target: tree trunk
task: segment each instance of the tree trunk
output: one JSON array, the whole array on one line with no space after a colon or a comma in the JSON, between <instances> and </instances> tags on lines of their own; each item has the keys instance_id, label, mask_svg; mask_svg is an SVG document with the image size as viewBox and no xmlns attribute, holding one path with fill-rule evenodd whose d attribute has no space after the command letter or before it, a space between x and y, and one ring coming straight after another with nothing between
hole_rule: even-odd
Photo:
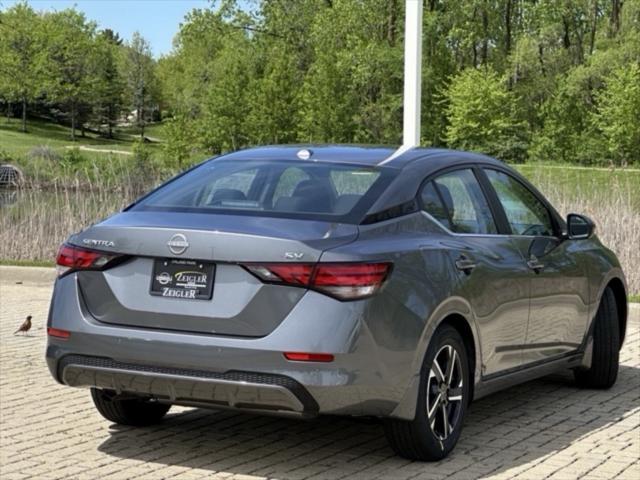
<instances>
[{"instance_id":1,"label":"tree trunk","mask_svg":"<svg viewBox=\"0 0 640 480\"><path fill-rule=\"evenodd\" d=\"M27 108L27 101L25 97L23 97L22 100L22 132L27 132L26 118Z\"/></svg>"},{"instance_id":2,"label":"tree trunk","mask_svg":"<svg viewBox=\"0 0 640 480\"><path fill-rule=\"evenodd\" d=\"M108 131L107 135L109 139L113 138L113 127L112 123L113 115L113 110L112 105L108 105L108 112L107 123Z\"/></svg>"},{"instance_id":3,"label":"tree trunk","mask_svg":"<svg viewBox=\"0 0 640 480\"><path fill-rule=\"evenodd\" d=\"M562 17L563 29L563 47L568 50L569 49L571 45L569 29L569 25L568 21L565 16Z\"/></svg>"},{"instance_id":4,"label":"tree trunk","mask_svg":"<svg viewBox=\"0 0 640 480\"><path fill-rule=\"evenodd\" d=\"M509 55L511 49L512 35L512 22L511 24L512 16L512 0L507 0L505 7L505 42L504 40L505 46L505 56Z\"/></svg>"},{"instance_id":5,"label":"tree trunk","mask_svg":"<svg viewBox=\"0 0 640 480\"><path fill-rule=\"evenodd\" d=\"M6 116L7 123L11 122L10 121L11 115L11 103L8 99L7 101L7 105Z\"/></svg>"},{"instance_id":6,"label":"tree trunk","mask_svg":"<svg viewBox=\"0 0 640 480\"><path fill-rule=\"evenodd\" d=\"M612 0L611 10L610 25L610 36L614 37L618 34L620 26L620 16L622 5L622 0Z\"/></svg>"},{"instance_id":7,"label":"tree trunk","mask_svg":"<svg viewBox=\"0 0 640 480\"><path fill-rule=\"evenodd\" d=\"M543 46L540 42L538 45L538 55L539 61L541 68L541 72L543 76L546 76L546 70L544 60L544 48Z\"/></svg>"},{"instance_id":8,"label":"tree trunk","mask_svg":"<svg viewBox=\"0 0 640 480\"><path fill-rule=\"evenodd\" d=\"M390 0L389 5L389 9L387 31L387 39L390 46L394 46L396 39L396 33L397 13L398 5L397 0Z\"/></svg>"},{"instance_id":9,"label":"tree trunk","mask_svg":"<svg viewBox=\"0 0 640 480\"><path fill-rule=\"evenodd\" d=\"M598 0L593 0L593 14L591 30L590 34L589 53L591 56L594 50L595 44L595 40L597 27L598 15Z\"/></svg>"},{"instance_id":10,"label":"tree trunk","mask_svg":"<svg viewBox=\"0 0 640 480\"><path fill-rule=\"evenodd\" d=\"M141 140L144 140L145 125L144 116L144 105L141 105L140 109L139 110L139 120L140 134Z\"/></svg>"},{"instance_id":11,"label":"tree trunk","mask_svg":"<svg viewBox=\"0 0 640 480\"><path fill-rule=\"evenodd\" d=\"M489 21L487 9L487 5L485 4L482 11L483 40L482 45L482 64L487 66L488 60L488 41L489 43L488 34L488 23Z\"/></svg>"},{"instance_id":12,"label":"tree trunk","mask_svg":"<svg viewBox=\"0 0 640 480\"><path fill-rule=\"evenodd\" d=\"M75 102L73 102L71 108L71 140L75 142L76 138L75 136L76 120L76 107Z\"/></svg>"}]
</instances>

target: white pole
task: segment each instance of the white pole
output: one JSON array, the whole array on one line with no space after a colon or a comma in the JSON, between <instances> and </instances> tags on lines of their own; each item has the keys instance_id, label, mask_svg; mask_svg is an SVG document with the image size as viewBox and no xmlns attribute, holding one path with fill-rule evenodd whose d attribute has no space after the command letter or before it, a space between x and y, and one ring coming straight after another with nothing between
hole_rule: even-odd
<instances>
[{"instance_id":1,"label":"white pole","mask_svg":"<svg viewBox=\"0 0 640 480\"><path fill-rule=\"evenodd\" d=\"M406 0L405 31L404 88L403 147L406 149L420 145L421 117L421 89L422 67L422 34L423 0Z\"/></svg>"}]
</instances>

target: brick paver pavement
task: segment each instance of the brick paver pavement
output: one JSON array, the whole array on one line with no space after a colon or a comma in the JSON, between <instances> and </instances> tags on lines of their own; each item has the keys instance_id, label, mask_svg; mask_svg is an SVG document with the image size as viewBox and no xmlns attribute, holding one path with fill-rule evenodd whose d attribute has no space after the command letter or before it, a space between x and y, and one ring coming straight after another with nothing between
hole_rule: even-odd
<instances>
[{"instance_id":1,"label":"brick paver pavement","mask_svg":"<svg viewBox=\"0 0 640 480\"><path fill-rule=\"evenodd\" d=\"M476 478L559 479L587 478L640 480L640 309L634 309L622 355L619 382L609 391L579 390L573 385L569 372L517 386L473 403L457 448L447 460L431 464L411 462L396 457L388 447L379 422L328 417L312 421L299 421L219 411L174 408L160 427L134 428L111 425L94 410L88 391L59 386L50 377L44 361L45 323L51 288L47 283L34 283L0 273L0 321L0 476L1 480L36 479L202 479L242 479L273 478L297 480L310 479L472 479ZM34 327L29 337L11 335L28 313L34 315Z\"/></svg>"}]
</instances>

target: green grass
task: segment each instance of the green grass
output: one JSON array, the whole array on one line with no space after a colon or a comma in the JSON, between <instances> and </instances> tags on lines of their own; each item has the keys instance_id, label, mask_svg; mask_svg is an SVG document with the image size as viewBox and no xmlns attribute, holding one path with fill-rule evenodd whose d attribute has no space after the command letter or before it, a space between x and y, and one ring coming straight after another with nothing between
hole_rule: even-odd
<instances>
[{"instance_id":1,"label":"green grass","mask_svg":"<svg viewBox=\"0 0 640 480\"><path fill-rule=\"evenodd\" d=\"M37 267L55 267L55 261L33 260L20 260L4 259L0 259L0 265L7 266L14 266Z\"/></svg>"},{"instance_id":2,"label":"green grass","mask_svg":"<svg viewBox=\"0 0 640 480\"><path fill-rule=\"evenodd\" d=\"M76 130L76 141L71 141L71 129L65 126L39 120L28 120L26 133L21 131L21 122L17 119L8 120L5 118L0 120L0 149L12 156L20 157L26 155L32 148L40 146L48 146L62 153L65 149L73 147L84 147L107 150L130 152L133 142L138 139L133 129L116 129L115 138L109 139L87 132L85 137L80 137L80 130ZM146 135L161 139L163 126L159 125L149 125ZM156 143L150 143L150 149L157 149L161 146ZM104 155L100 152L86 152L96 155Z\"/></svg>"},{"instance_id":3,"label":"green grass","mask_svg":"<svg viewBox=\"0 0 640 480\"><path fill-rule=\"evenodd\" d=\"M636 294L638 295L630 295L628 300L629 300L630 303L640 303L640 294Z\"/></svg>"}]
</instances>

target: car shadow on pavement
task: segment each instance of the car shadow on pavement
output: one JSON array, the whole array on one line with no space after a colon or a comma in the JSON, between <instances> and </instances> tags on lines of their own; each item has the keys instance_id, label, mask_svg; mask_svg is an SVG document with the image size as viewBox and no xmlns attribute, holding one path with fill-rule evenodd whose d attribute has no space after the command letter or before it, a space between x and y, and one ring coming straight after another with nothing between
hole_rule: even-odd
<instances>
[{"instance_id":1,"label":"car shadow on pavement","mask_svg":"<svg viewBox=\"0 0 640 480\"><path fill-rule=\"evenodd\" d=\"M472 403L458 446L446 460L431 464L407 461L394 455L386 442L381 423L376 420L324 417L309 421L293 420L223 411L192 409L170 414L161 425L147 428L111 426L110 437L98 447L101 452L120 458L134 459L160 465L170 465L221 472L288 479L313 478L407 478L422 474L430 478L471 478L507 472L514 475L565 448L576 448L578 439L589 443L578 452L584 455L605 454L615 448L623 448L621 441L634 427L630 414L637 410L640 398L640 373L638 368L621 366L617 384L608 391L584 390L576 387L570 372L558 374L517 386ZM620 421L621 428L605 430L601 427ZM616 442L606 436L619 436Z\"/></svg>"}]
</instances>

